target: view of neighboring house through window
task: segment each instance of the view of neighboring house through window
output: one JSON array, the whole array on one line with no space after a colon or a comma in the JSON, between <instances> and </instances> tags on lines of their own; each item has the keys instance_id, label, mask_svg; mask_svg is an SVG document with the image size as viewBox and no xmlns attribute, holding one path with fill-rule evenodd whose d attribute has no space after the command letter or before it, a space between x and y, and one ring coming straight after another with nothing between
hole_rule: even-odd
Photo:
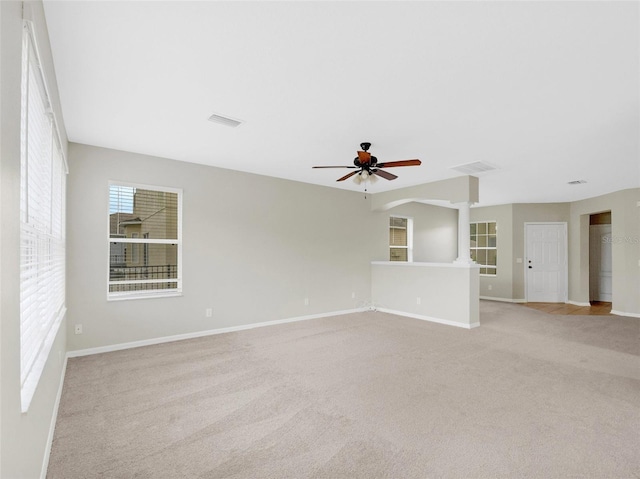
<instances>
[{"instance_id":1,"label":"view of neighboring house through window","mask_svg":"<svg viewBox=\"0 0 640 479\"><path fill-rule=\"evenodd\" d=\"M109 185L109 280L108 295L109 299L127 299L180 294L182 288L181 265L181 190L149 186L114 183Z\"/></svg>"},{"instance_id":2,"label":"view of neighboring house through window","mask_svg":"<svg viewBox=\"0 0 640 479\"><path fill-rule=\"evenodd\" d=\"M410 262L413 260L412 255L412 219L403 217L394 217L390 217L389 230L390 261L401 261Z\"/></svg>"},{"instance_id":3,"label":"view of neighboring house through window","mask_svg":"<svg viewBox=\"0 0 640 479\"><path fill-rule=\"evenodd\" d=\"M23 46L21 116L20 253L20 371L22 412L27 412L60 325L65 314L65 206L67 169L58 131L37 52L31 24L25 21L23 35Z\"/></svg>"},{"instance_id":4,"label":"view of neighboring house through window","mask_svg":"<svg viewBox=\"0 0 640 479\"><path fill-rule=\"evenodd\" d=\"M489 275L497 275L497 228L495 220L485 222L476 222L470 224L470 231L471 257L475 262L481 266L480 270L480 274Z\"/></svg>"},{"instance_id":5,"label":"view of neighboring house through window","mask_svg":"<svg viewBox=\"0 0 640 479\"><path fill-rule=\"evenodd\" d=\"M131 261L134 265L139 263L139 250L141 245L137 244L132 244L131 247L132 252L132 256ZM137 238L139 237L139 233L135 232L131 233L131 238ZM124 246L123 244L120 246Z\"/></svg>"}]
</instances>

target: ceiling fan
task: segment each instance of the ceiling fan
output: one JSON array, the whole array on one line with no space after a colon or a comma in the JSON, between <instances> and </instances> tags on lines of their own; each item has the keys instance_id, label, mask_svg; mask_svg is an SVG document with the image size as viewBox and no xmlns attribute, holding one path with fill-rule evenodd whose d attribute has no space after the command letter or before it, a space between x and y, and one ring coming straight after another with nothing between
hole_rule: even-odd
<instances>
[{"instance_id":1,"label":"ceiling fan","mask_svg":"<svg viewBox=\"0 0 640 479\"><path fill-rule=\"evenodd\" d=\"M357 152L358 156L353 160L354 166L313 166L313 168L347 168L356 170L340 178L336 181L343 181L357 174L356 180L357 184L369 178L375 179L373 175L382 177L388 180L395 180L397 176L381 169L384 168L406 166L416 166L421 165L421 161L417 159L395 161L379 163L376 157L371 155L368 151L371 145L369 142L364 142L360 144L362 151Z\"/></svg>"}]
</instances>

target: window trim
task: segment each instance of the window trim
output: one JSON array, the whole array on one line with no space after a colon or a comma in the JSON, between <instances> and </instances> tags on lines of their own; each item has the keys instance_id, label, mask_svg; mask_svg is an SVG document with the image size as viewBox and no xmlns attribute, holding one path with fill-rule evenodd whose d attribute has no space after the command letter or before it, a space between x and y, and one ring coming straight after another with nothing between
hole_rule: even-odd
<instances>
[{"instance_id":1,"label":"window trim","mask_svg":"<svg viewBox=\"0 0 640 479\"><path fill-rule=\"evenodd\" d=\"M25 343L23 328L26 321L22 305L24 300L22 274L19 279L20 289L20 331L19 340L20 362L20 400L22 413L27 413L45 367L66 312L66 176L68 172L68 164L59 129L56 113L53 109L47 79L43 69L40 51L33 22L25 19L22 23L22 51L20 112L21 117L20 134L21 139L20 156L20 200L19 204L20 214L20 265L22 271L23 263L23 231L35 229L33 223L29 223L29 215L22 208L30 209L31 205L28 183L28 171L24 173L23 168L29 168L29 89L32 85L29 79L32 71L40 92L45 114L48 118L51 146L50 155L51 168L49 181L53 182L56 174L54 167L59 166L61 176L59 214L59 237L51 232L46 235L49 239L45 246L48 251L51 247L51 241L58 241L62 257L60 270L55 271L61 274L60 287L61 303L57 309L48 311L51 315L37 325L48 329L43 334L38 335L37 344L32 339ZM33 359L28 365L24 363L24 351L26 345L34 347ZM54 215L53 207L54 191L52 186L49 202L49 217ZM39 261L34 265L38 270L41 265ZM30 297L34 303L39 300Z\"/></svg>"},{"instance_id":2,"label":"window trim","mask_svg":"<svg viewBox=\"0 0 640 479\"><path fill-rule=\"evenodd\" d=\"M413 218L411 217L399 215L389 215L389 219L387 222L387 238L391 227L390 222L391 218L406 219L407 221L407 245L405 246L388 245L389 251L389 261L393 261L391 259L390 252L392 248L401 249L407 249L407 261L394 261L401 263L413 263Z\"/></svg>"},{"instance_id":3,"label":"window trim","mask_svg":"<svg viewBox=\"0 0 640 479\"><path fill-rule=\"evenodd\" d=\"M474 261L480 268L491 269L495 272L491 273L479 273L480 276L487 277L491 277L495 278L497 276L497 272L498 240L498 225L496 220L478 220L476 221L470 221L469 224L470 226L476 224L476 229L478 224L483 223L488 225L490 223L494 223L495 225L496 246L493 247L489 246L479 247L477 246L469 248L470 254L473 249L478 250L496 250L496 265L486 265L478 263ZM476 230L476 236L477 234L477 229ZM487 232L487 237L489 234Z\"/></svg>"},{"instance_id":4,"label":"window trim","mask_svg":"<svg viewBox=\"0 0 640 479\"><path fill-rule=\"evenodd\" d=\"M111 186L122 186L177 194L177 239L114 238L110 237L110 204L107 200L106 228L107 248L106 258L107 262L106 275L106 287L107 301L117 301L143 299L153 299L157 298L178 297L183 295L182 270L182 218L183 190L179 188L156 185L143 184L117 180L108 180L106 197L109 198L109 191ZM112 242L127 244L168 244L177 244L177 278L170 280L128 280L126 284L131 284L173 282L178 283L176 288L161 290L145 290L121 292L109 292L109 286L113 284L125 284L121 281L110 281L110 250Z\"/></svg>"}]
</instances>

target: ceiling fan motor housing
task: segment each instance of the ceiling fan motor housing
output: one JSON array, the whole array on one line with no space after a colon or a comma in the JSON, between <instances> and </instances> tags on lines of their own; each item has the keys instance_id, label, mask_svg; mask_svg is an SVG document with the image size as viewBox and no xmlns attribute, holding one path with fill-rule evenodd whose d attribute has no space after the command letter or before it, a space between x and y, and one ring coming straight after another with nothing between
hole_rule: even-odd
<instances>
[{"instance_id":1,"label":"ceiling fan motor housing","mask_svg":"<svg viewBox=\"0 0 640 479\"><path fill-rule=\"evenodd\" d=\"M371 156L368 164L362 164L359 159L358 157L354 158L354 165L357 167L367 168L372 167L376 165L378 160L375 156Z\"/></svg>"}]
</instances>

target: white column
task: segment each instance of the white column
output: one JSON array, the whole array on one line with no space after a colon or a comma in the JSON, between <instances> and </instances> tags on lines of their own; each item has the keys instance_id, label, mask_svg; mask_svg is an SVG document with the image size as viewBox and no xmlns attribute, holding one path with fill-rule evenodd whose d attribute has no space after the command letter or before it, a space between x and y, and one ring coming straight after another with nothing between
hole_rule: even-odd
<instances>
[{"instance_id":1,"label":"white column","mask_svg":"<svg viewBox=\"0 0 640 479\"><path fill-rule=\"evenodd\" d=\"M473 262L470 256L470 202L463 202L461 203L456 203L458 210L458 256L454 263L472 264Z\"/></svg>"}]
</instances>

